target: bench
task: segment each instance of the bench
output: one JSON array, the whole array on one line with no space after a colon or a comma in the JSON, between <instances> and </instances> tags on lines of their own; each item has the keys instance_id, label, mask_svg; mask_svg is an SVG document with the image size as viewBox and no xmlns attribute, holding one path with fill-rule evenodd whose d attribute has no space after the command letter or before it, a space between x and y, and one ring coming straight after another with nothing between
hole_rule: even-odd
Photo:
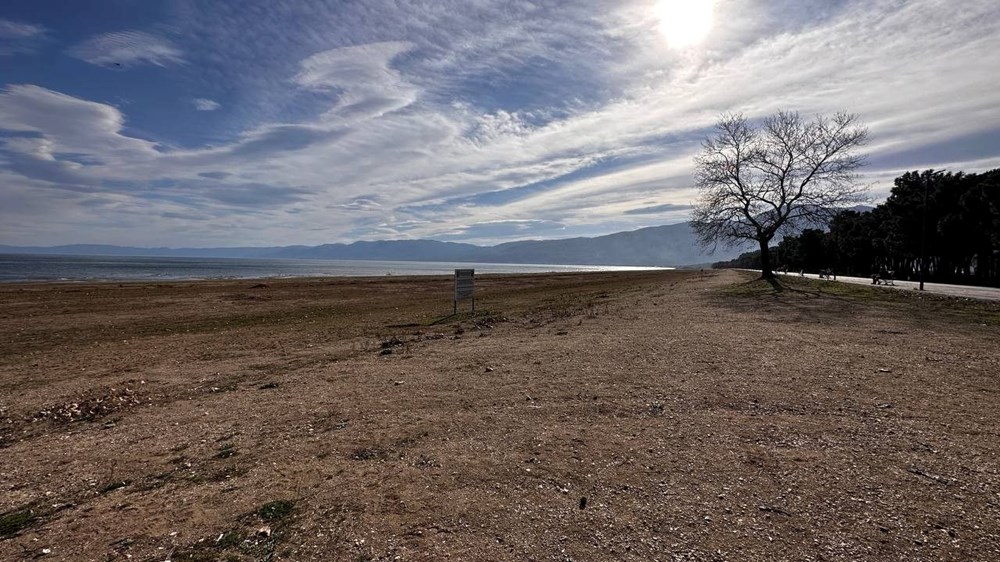
<instances>
[{"instance_id":1,"label":"bench","mask_svg":"<svg viewBox=\"0 0 1000 562\"><path fill-rule=\"evenodd\" d=\"M894 286L893 273L892 271L887 272L877 273L872 275L872 284L877 285L881 284L883 285Z\"/></svg>"}]
</instances>

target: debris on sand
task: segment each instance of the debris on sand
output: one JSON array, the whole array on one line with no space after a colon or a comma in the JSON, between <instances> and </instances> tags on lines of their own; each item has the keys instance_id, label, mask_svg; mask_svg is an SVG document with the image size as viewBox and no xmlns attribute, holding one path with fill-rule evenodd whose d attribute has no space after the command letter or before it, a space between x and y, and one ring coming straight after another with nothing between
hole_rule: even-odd
<instances>
[{"instance_id":1,"label":"debris on sand","mask_svg":"<svg viewBox=\"0 0 1000 562\"><path fill-rule=\"evenodd\" d=\"M954 480L929 472L915 465L909 465L906 469L909 473L926 478L935 482L946 485L954 482Z\"/></svg>"},{"instance_id":2,"label":"debris on sand","mask_svg":"<svg viewBox=\"0 0 1000 562\"><path fill-rule=\"evenodd\" d=\"M382 349L390 349L394 347L403 346L405 342L394 336L387 340L382 341L380 345Z\"/></svg>"},{"instance_id":3,"label":"debris on sand","mask_svg":"<svg viewBox=\"0 0 1000 562\"><path fill-rule=\"evenodd\" d=\"M792 514L791 513L779 507L766 505L762 505L757 508L762 512L780 514L791 518Z\"/></svg>"},{"instance_id":4,"label":"debris on sand","mask_svg":"<svg viewBox=\"0 0 1000 562\"><path fill-rule=\"evenodd\" d=\"M129 388L110 388L99 395L47 408L39 411L33 416L32 421L38 421L49 420L61 423L68 423L82 421L93 421L111 414L122 409L140 404L141 400L135 391Z\"/></svg>"},{"instance_id":5,"label":"debris on sand","mask_svg":"<svg viewBox=\"0 0 1000 562\"><path fill-rule=\"evenodd\" d=\"M372 460L382 460L388 457L388 453L386 450L376 447L368 447L366 448L361 448L357 449L351 453L350 458L353 460L365 461Z\"/></svg>"}]
</instances>

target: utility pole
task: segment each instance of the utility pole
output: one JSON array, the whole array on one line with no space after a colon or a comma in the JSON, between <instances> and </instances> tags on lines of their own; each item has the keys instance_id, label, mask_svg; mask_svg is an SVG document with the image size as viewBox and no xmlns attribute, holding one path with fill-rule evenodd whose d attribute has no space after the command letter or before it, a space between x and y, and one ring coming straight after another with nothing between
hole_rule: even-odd
<instances>
[{"instance_id":1,"label":"utility pole","mask_svg":"<svg viewBox=\"0 0 1000 562\"><path fill-rule=\"evenodd\" d=\"M924 192L922 214L921 249L921 253L919 277L919 290L924 292L924 282L926 266L926 218L927 212L928 194L931 175L931 169L925 172Z\"/></svg>"}]
</instances>

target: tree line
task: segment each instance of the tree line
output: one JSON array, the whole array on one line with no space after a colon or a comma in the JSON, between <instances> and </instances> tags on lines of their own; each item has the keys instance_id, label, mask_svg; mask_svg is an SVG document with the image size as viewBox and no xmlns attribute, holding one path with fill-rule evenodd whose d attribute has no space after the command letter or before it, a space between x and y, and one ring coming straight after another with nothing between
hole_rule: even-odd
<instances>
[{"instance_id":1,"label":"tree line","mask_svg":"<svg viewBox=\"0 0 1000 562\"><path fill-rule=\"evenodd\" d=\"M776 269L815 271L829 269L840 275L867 276L888 271L897 279L919 279L921 267L926 281L950 283L1000 286L1000 168L981 173L968 173L933 170L908 172L897 178L887 200L869 211L843 210L834 215L826 230L807 228L796 235L786 236L770 252ZM761 250L743 254L732 261L715 263L715 267L761 268Z\"/></svg>"}]
</instances>

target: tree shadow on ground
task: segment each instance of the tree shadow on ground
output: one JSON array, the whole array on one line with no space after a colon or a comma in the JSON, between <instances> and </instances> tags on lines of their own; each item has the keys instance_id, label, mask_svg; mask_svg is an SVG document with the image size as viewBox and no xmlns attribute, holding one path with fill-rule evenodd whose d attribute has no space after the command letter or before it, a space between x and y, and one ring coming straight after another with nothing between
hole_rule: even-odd
<instances>
[{"instance_id":1,"label":"tree shadow on ground","mask_svg":"<svg viewBox=\"0 0 1000 562\"><path fill-rule=\"evenodd\" d=\"M713 299L717 305L742 313L757 313L779 322L804 323L814 324L819 323L850 324L857 315L871 310L873 303L843 295L826 292L823 288L797 282L784 282L777 278L758 278L746 282L724 288L716 292Z\"/></svg>"},{"instance_id":2,"label":"tree shadow on ground","mask_svg":"<svg viewBox=\"0 0 1000 562\"><path fill-rule=\"evenodd\" d=\"M720 289L713 295L714 302L721 307L743 313L765 314L769 319L781 322L842 325L849 326L856 324L856 320L860 315L875 314L893 317L895 321L921 327L928 322L944 322L956 325L1000 325L1000 304L996 303L906 291L871 287L866 285L792 277L767 279L759 278Z\"/></svg>"}]
</instances>

